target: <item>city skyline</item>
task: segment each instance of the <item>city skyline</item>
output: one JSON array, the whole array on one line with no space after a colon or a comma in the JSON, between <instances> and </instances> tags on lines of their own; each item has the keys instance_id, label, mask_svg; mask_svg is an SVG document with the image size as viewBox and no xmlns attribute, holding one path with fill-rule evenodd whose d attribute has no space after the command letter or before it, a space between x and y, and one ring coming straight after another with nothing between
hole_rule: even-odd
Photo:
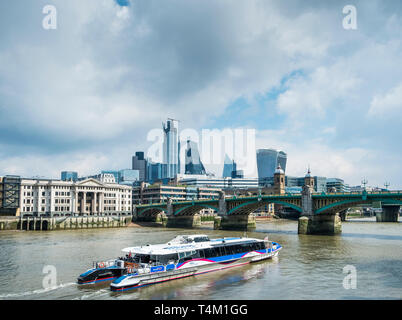
<instances>
[{"instance_id":1,"label":"city skyline","mask_svg":"<svg viewBox=\"0 0 402 320\"><path fill-rule=\"evenodd\" d=\"M345 30L342 26L342 4L323 4L317 7L308 2L292 1L286 4L257 0L242 4L203 2L192 4L182 1L174 1L177 10L169 10L169 5L161 3L159 15L152 11L152 1L109 1L94 5L86 2L55 3L59 23L56 30L43 30L42 25L44 1L0 4L2 39L0 49L0 175L43 176L58 177L61 171L71 170L86 176L105 169L130 168L130 159L136 150L147 150L146 132L160 126L160 121L170 117L181 120L180 128L204 129L256 128L256 149L269 148L285 150L289 158L286 171L293 176L304 176L309 163L314 175L341 178L351 185L359 185L365 177L369 185L382 187L387 181L394 190L402 187L402 177L400 141L402 74L400 21L401 3L392 3L355 1L359 21L357 30ZM17 25L10 17L17 17L25 23Z\"/></svg>"}]
</instances>

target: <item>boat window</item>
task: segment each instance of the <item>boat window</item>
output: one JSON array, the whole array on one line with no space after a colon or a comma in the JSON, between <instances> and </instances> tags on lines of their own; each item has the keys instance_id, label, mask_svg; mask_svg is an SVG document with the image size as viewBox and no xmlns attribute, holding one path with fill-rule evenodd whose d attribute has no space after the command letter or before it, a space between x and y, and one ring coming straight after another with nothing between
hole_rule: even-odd
<instances>
[{"instance_id":1,"label":"boat window","mask_svg":"<svg viewBox=\"0 0 402 320\"><path fill-rule=\"evenodd\" d=\"M158 256L158 260L160 263L161 264L168 264L170 260L170 262L175 262L180 259L179 258L177 253L173 253L173 254L160 255Z\"/></svg>"},{"instance_id":2,"label":"boat window","mask_svg":"<svg viewBox=\"0 0 402 320\"><path fill-rule=\"evenodd\" d=\"M225 249L227 255L235 254L234 253L233 246L229 245L230 246L226 246Z\"/></svg>"},{"instance_id":3,"label":"boat window","mask_svg":"<svg viewBox=\"0 0 402 320\"><path fill-rule=\"evenodd\" d=\"M253 247L251 243L243 243L242 245L241 243L242 252L246 252L253 251Z\"/></svg>"},{"instance_id":4,"label":"boat window","mask_svg":"<svg viewBox=\"0 0 402 320\"><path fill-rule=\"evenodd\" d=\"M216 256L216 252L215 252L214 248L206 248L205 250L204 248L205 258L211 258Z\"/></svg>"},{"instance_id":5,"label":"boat window","mask_svg":"<svg viewBox=\"0 0 402 320\"><path fill-rule=\"evenodd\" d=\"M219 255L222 256L226 255L225 249L223 246L221 247L216 248L219 249Z\"/></svg>"},{"instance_id":6,"label":"boat window","mask_svg":"<svg viewBox=\"0 0 402 320\"><path fill-rule=\"evenodd\" d=\"M177 255L179 255L179 259L181 259L187 257L195 257L197 255L197 251L195 250L191 250L193 251L181 252Z\"/></svg>"},{"instance_id":7,"label":"boat window","mask_svg":"<svg viewBox=\"0 0 402 320\"><path fill-rule=\"evenodd\" d=\"M242 249L240 245L235 245L234 248L235 253L242 253Z\"/></svg>"},{"instance_id":8,"label":"boat window","mask_svg":"<svg viewBox=\"0 0 402 320\"><path fill-rule=\"evenodd\" d=\"M150 255L147 255L140 254L136 255L136 257L138 259L133 259L139 262L140 263L149 263L150 259Z\"/></svg>"},{"instance_id":9,"label":"boat window","mask_svg":"<svg viewBox=\"0 0 402 320\"><path fill-rule=\"evenodd\" d=\"M194 237L194 242L202 242L209 241L209 238L207 237L196 237L195 239Z\"/></svg>"}]
</instances>

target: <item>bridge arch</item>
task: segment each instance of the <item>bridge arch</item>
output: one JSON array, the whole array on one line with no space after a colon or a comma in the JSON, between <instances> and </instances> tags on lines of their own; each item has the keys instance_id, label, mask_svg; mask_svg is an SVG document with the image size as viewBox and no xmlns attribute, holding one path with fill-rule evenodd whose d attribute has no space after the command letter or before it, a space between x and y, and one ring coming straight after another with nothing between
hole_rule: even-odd
<instances>
[{"instance_id":1,"label":"bridge arch","mask_svg":"<svg viewBox=\"0 0 402 320\"><path fill-rule=\"evenodd\" d=\"M357 205L364 204L370 204L374 202L380 202L383 204L391 204L398 205L402 206L402 201L400 200L384 199L365 199L367 200L359 199L354 199L352 200L346 200L334 202L330 204L320 208L316 210L315 211L316 214L320 214L332 212L339 212L346 209Z\"/></svg>"},{"instance_id":2,"label":"bridge arch","mask_svg":"<svg viewBox=\"0 0 402 320\"><path fill-rule=\"evenodd\" d=\"M163 212L166 214L167 214L167 208L161 207L157 206L159 207L147 207L142 209L138 209L137 207L137 216L142 217L142 216L146 216L150 217L151 216L155 216L160 213Z\"/></svg>"},{"instance_id":3,"label":"bridge arch","mask_svg":"<svg viewBox=\"0 0 402 320\"><path fill-rule=\"evenodd\" d=\"M294 204L285 201L279 200L275 200L261 199L260 201L256 200L252 200L247 202L242 203L229 210L226 215L243 214L249 214L268 204L278 204L290 207L297 211L301 213L302 212L302 208Z\"/></svg>"},{"instance_id":4,"label":"bridge arch","mask_svg":"<svg viewBox=\"0 0 402 320\"><path fill-rule=\"evenodd\" d=\"M206 204L193 203L186 206L184 206L174 211L173 215L176 216L189 216L194 215L201 211L203 209L209 208L218 212L219 210L219 208L215 206L207 204Z\"/></svg>"}]
</instances>

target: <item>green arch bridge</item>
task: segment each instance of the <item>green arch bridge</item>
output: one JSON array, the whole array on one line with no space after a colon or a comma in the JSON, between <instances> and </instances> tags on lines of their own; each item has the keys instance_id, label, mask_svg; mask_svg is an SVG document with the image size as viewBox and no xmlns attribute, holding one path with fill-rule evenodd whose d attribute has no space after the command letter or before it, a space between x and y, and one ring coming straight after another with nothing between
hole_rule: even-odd
<instances>
[{"instance_id":1,"label":"green arch bridge","mask_svg":"<svg viewBox=\"0 0 402 320\"><path fill-rule=\"evenodd\" d=\"M162 220L164 225L170 227L194 227L200 225L200 218L197 214L203 209L208 208L214 210L217 214L214 225L215 229L242 230L249 230L255 228L255 218L253 212L264 207L268 204L272 204L291 208L300 214L298 232L308 234L335 234L341 232L341 216L348 208L363 204L381 203L383 209L382 213L377 214L377 222L398 222L399 209L402 204L402 191L372 192L326 193L312 193L309 188L298 194L281 194L242 196L225 197L224 192L219 199L203 199L184 201L175 201L169 198L167 202L135 205L134 210L134 217L139 221L154 221L158 218Z\"/></svg>"}]
</instances>

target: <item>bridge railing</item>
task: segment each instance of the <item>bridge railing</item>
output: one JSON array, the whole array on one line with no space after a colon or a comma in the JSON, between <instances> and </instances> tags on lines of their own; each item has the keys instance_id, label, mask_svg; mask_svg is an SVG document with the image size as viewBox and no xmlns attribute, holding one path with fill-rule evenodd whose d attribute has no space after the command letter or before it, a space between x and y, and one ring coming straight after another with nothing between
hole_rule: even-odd
<instances>
[{"instance_id":1,"label":"bridge railing","mask_svg":"<svg viewBox=\"0 0 402 320\"><path fill-rule=\"evenodd\" d=\"M350 192L316 192L312 193L312 196L337 196L358 195L360 196L364 194L371 195L402 195L402 190L393 190L391 191L376 191L356 192L358 191ZM284 194L273 194L265 195L267 194L255 195L229 195L225 196L225 200L231 200L251 198L259 197L266 198L286 197L289 198L298 198L302 195L299 193L286 193ZM173 201L173 204L188 204L200 202L215 201L219 200L216 198L204 198L200 199L177 201ZM144 203L134 205L137 207L145 207L166 205L168 201L161 201L159 202L155 202L144 204Z\"/></svg>"},{"instance_id":2,"label":"bridge railing","mask_svg":"<svg viewBox=\"0 0 402 320\"><path fill-rule=\"evenodd\" d=\"M379 195L394 194L401 194L402 196L402 191L398 190L395 190L391 191L375 191L357 192L358 191L350 192L315 192L311 194L314 195L357 195L361 195L365 194L370 195L374 195L381 194Z\"/></svg>"}]
</instances>

